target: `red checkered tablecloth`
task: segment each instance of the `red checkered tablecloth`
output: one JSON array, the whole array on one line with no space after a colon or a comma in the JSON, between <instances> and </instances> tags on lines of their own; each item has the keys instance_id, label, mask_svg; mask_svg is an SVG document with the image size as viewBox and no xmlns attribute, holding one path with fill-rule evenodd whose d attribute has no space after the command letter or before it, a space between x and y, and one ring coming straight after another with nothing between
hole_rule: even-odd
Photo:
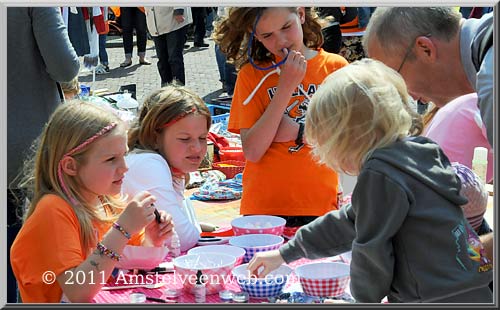
<instances>
[{"instance_id":1,"label":"red checkered tablecloth","mask_svg":"<svg viewBox=\"0 0 500 310\"><path fill-rule=\"evenodd\" d=\"M102 290L95 296L94 301L96 303L130 303L129 299L129 295L134 292L140 292L145 294L146 296L158 298L166 298L165 291L169 289L179 289L181 293L179 297L176 299L177 303L188 304L195 303L194 295L188 292L182 291L182 281L173 273L163 274L153 275L149 278L144 278L143 283L159 282L163 282L164 286L152 289L144 288L137 288L110 290ZM291 287L300 287L299 280L296 275L292 273L288 280L287 284L284 290ZM237 292L241 291L235 279L233 279L224 284L226 290L231 290ZM222 303L218 294L206 295L206 303ZM313 261L306 259L300 259L288 265L292 268ZM255 303L268 302L267 299L250 298L249 303ZM322 259L314 261L339 261L340 257L336 256L336 257ZM124 285L120 282L117 282L116 285ZM154 301L146 301L146 303L154 303ZM136 284L141 280L134 280ZM114 286L113 282L110 286ZM133 281L130 279L129 283Z\"/></svg>"}]
</instances>

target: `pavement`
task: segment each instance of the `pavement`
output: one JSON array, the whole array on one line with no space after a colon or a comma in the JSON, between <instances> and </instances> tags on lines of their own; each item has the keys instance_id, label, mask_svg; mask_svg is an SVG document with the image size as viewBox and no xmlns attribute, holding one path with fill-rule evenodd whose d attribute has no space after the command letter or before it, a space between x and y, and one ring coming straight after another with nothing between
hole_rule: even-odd
<instances>
[{"instance_id":1,"label":"pavement","mask_svg":"<svg viewBox=\"0 0 500 310\"><path fill-rule=\"evenodd\" d=\"M95 75L95 80L93 83L93 73L83 68L83 56L79 79L80 83L90 86L92 90L107 89L110 91L118 91L121 86L129 84L136 84L136 98L141 104L149 93L161 87L161 80L157 68L157 58L153 41L147 40L146 57L151 63L151 65L140 65L137 55L137 49L135 45L133 51L134 57L132 58L133 64L125 68L121 68L120 65L124 60L124 52L121 37L108 37L106 50L108 54L110 71L109 73L101 75ZM197 93L205 102L210 103L211 99L215 98L223 94L221 83L215 56L215 49L213 40L209 38L205 38L205 42L209 44L209 48L203 48L193 47L193 41L186 42L191 47L184 50L184 58L186 78L186 84L185 86Z\"/></svg>"}]
</instances>

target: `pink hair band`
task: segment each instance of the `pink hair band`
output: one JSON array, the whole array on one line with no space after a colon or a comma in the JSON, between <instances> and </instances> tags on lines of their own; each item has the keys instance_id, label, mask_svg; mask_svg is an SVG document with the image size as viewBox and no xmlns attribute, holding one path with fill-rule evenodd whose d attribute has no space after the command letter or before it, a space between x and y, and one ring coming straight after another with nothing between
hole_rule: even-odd
<instances>
[{"instance_id":1,"label":"pink hair band","mask_svg":"<svg viewBox=\"0 0 500 310\"><path fill-rule=\"evenodd\" d=\"M66 157L70 156L80 150L87 146L98 138L110 131L117 126L117 123L113 122L105 127L95 134L76 147L67 152L61 159L58 164L58 169L57 173L59 181L63 191L75 206L78 202L73 198L68 189L64 181L62 174L62 160Z\"/></svg>"}]
</instances>

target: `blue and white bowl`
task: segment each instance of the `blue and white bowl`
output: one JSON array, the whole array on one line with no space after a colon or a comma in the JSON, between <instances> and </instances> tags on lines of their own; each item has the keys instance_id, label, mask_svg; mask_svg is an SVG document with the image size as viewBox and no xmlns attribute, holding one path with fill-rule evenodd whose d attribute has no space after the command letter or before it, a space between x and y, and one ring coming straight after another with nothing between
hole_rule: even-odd
<instances>
[{"instance_id":1,"label":"blue and white bowl","mask_svg":"<svg viewBox=\"0 0 500 310\"><path fill-rule=\"evenodd\" d=\"M263 278L259 278L250 275L249 271L247 270L248 264L243 264L232 269L232 274L242 291L247 292L251 298L264 298L277 296L281 293L287 282L289 276L293 269L285 265L280 266L280 267L267 275Z\"/></svg>"},{"instance_id":2,"label":"blue and white bowl","mask_svg":"<svg viewBox=\"0 0 500 310\"><path fill-rule=\"evenodd\" d=\"M229 239L229 244L238 247L243 248L246 252L244 256L243 262L249 262L254 255L258 252L262 252L269 251L277 249L285 242L283 237L271 234L247 234L233 237Z\"/></svg>"}]
</instances>

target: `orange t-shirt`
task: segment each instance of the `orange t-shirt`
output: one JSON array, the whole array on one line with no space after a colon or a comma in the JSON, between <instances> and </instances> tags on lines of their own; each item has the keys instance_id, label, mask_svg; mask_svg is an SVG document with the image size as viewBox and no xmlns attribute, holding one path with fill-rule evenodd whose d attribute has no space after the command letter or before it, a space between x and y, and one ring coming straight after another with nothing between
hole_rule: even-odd
<instances>
[{"instance_id":1,"label":"orange t-shirt","mask_svg":"<svg viewBox=\"0 0 500 310\"><path fill-rule=\"evenodd\" d=\"M59 196L50 194L44 196L39 202L34 212L23 225L11 248L11 265L17 281L23 303L60 303L62 296L62 290L57 281L51 284L46 284L42 281L44 272L52 272L57 276L63 272L79 265L86 259L86 250L81 247L80 226L75 213L69 204ZM111 225L95 225L99 239L110 229ZM128 244L138 245L141 243L141 233L132 237Z\"/></svg>"},{"instance_id":2,"label":"orange t-shirt","mask_svg":"<svg viewBox=\"0 0 500 310\"><path fill-rule=\"evenodd\" d=\"M310 153L310 147L304 146L299 152L289 153L288 148L295 145L294 140L283 143L273 142L262 158L256 163L247 160L243 176L243 193L241 202L240 213L245 215L254 214L282 215L287 216L320 216L336 208L338 177L335 172L323 165L318 164ZM246 106L243 103L261 80L270 70L265 71L257 70L250 64L245 64L238 74L232 102L228 127L230 131L237 133L242 129L251 128L262 115L269 104L276 90L279 78L278 74L273 74L266 78L252 99ZM342 57L319 49L318 54L307 62L307 71L302 83L302 87L309 96L313 94L327 75L349 63ZM305 116L309 101L297 88L290 99L288 115L297 122Z\"/></svg>"}]
</instances>

